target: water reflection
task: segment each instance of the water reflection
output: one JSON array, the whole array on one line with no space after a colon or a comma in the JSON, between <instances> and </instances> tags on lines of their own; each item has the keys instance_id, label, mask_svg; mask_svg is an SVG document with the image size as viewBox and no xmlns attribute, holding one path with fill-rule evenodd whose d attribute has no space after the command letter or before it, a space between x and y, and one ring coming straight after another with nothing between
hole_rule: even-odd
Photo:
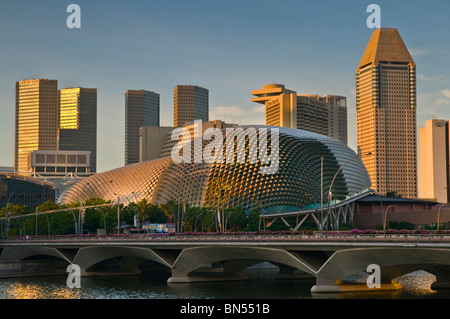
<instances>
[{"instance_id":1,"label":"water reflection","mask_svg":"<svg viewBox=\"0 0 450 319\"><path fill-rule=\"evenodd\" d=\"M38 280L35 282L28 283L26 282L13 282L3 281L0 285L0 297L3 299L78 299L82 297L79 291L67 288L68 287L59 287L52 283L45 282L41 282Z\"/></svg>"},{"instance_id":2,"label":"water reflection","mask_svg":"<svg viewBox=\"0 0 450 319\"><path fill-rule=\"evenodd\" d=\"M191 299L294 299L356 299L360 298L383 299L440 298L450 298L450 291L433 291L430 287L435 280L434 276L428 273L420 271L403 276L396 279L405 289L398 291L328 294L311 294L310 290L315 283L315 279L291 280L275 280L277 271L254 270L247 272L249 281L178 284L167 284L168 274L114 277L93 277L81 278L81 289L71 289L66 286L66 276L0 279L0 299Z\"/></svg>"}]
</instances>

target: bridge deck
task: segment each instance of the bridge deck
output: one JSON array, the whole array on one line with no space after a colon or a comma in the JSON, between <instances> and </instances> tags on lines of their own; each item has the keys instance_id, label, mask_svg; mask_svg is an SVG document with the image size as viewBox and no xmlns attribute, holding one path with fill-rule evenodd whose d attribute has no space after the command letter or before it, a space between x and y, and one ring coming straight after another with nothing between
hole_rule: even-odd
<instances>
[{"instance_id":1,"label":"bridge deck","mask_svg":"<svg viewBox=\"0 0 450 319\"><path fill-rule=\"evenodd\" d=\"M133 244L142 245L169 244L204 245L221 243L222 244L248 244L252 245L256 244L265 245L293 245L298 244L315 246L325 244L336 245L347 244L351 245L384 246L389 246L396 245L413 247L416 246L437 246L441 247L450 246L450 234L412 234L360 235L323 234L305 235L236 235L225 235L174 235L170 236L158 235L126 235L104 236L37 236L0 238L0 247L4 247L16 245L27 245L58 246L67 244L72 245L126 245Z\"/></svg>"}]
</instances>

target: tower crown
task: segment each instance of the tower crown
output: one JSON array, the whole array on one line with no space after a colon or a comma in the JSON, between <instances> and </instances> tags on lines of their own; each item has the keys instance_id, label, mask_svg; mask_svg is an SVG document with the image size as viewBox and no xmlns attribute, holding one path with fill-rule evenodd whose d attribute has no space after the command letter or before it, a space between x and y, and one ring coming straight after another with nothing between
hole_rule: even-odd
<instances>
[{"instance_id":1,"label":"tower crown","mask_svg":"<svg viewBox=\"0 0 450 319\"><path fill-rule=\"evenodd\" d=\"M394 62L407 63L414 67L416 66L414 61L400 35L397 29L393 28L381 28L374 31L358 66L357 72L362 68L372 64L378 64L385 61Z\"/></svg>"}]
</instances>

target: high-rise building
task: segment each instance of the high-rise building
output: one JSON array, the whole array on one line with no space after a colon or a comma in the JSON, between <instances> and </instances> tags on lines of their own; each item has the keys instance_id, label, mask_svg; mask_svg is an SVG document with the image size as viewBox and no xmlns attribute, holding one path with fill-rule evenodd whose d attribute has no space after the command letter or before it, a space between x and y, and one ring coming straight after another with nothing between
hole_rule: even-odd
<instances>
[{"instance_id":1,"label":"high-rise building","mask_svg":"<svg viewBox=\"0 0 450 319\"><path fill-rule=\"evenodd\" d=\"M97 129L97 89L76 87L78 88L68 88L60 90L60 127L58 141L58 149L65 151L90 151L90 169L92 173L96 172Z\"/></svg>"},{"instance_id":2,"label":"high-rise building","mask_svg":"<svg viewBox=\"0 0 450 319\"><path fill-rule=\"evenodd\" d=\"M370 175L373 188L380 193L395 192L403 197L414 198L418 196L417 186L416 111L416 66L397 29L391 28L382 28L374 31L359 64L356 74L357 147L358 145L358 152Z\"/></svg>"},{"instance_id":3,"label":"high-rise building","mask_svg":"<svg viewBox=\"0 0 450 319\"><path fill-rule=\"evenodd\" d=\"M145 126L140 128L140 162L151 160L161 157L170 156L174 148L179 142L179 140L172 140L172 133L177 127L163 127ZM196 133L201 138L207 129L217 129L224 130L222 129L237 127L237 124L226 123L220 120L213 120L215 121L188 123L184 126L190 133L193 139Z\"/></svg>"},{"instance_id":4,"label":"high-rise building","mask_svg":"<svg viewBox=\"0 0 450 319\"><path fill-rule=\"evenodd\" d=\"M196 120L201 120L205 122L209 121L209 91L206 89L198 86L190 85L177 85L174 89L174 126L179 127Z\"/></svg>"},{"instance_id":5,"label":"high-rise building","mask_svg":"<svg viewBox=\"0 0 450 319\"><path fill-rule=\"evenodd\" d=\"M299 95L294 91L285 88L285 86L280 84L269 84L263 86L263 90L254 90L250 93L255 96L251 101L265 105L265 125L301 129L331 137L347 145L348 141L347 134L347 112L346 97L334 95L319 96L315 94L311 95Z\"/></svg>"},{"instance_id":6,"label":"high-rise building","mask_svg":"<svg viewBox=\"0 0 450 319\"><path fill-rule=\"evenodd\" d=\"M419 165L420 179L419 196L422 198L431 199L443 203L447 203L449 199L450 186L449 179L449 122L442 119L432 119L425 122L425 127L419 128Z\"/></svg>"},{"instance_id":7,"label":"high-rise building","mask_svg":"<svg viewBox=\"0 0 450 319\"><path fill-rule=\"evenodd\" d=\"M154 92L145 90L128 90L125 94L125 165L127 165L139 162L140 152L139 146L140 144L140 127L147 126L159 126L160 122L160 95Z\"/></svg>"},{"instance_id":8,"label":"high-rise building","mask_svg":"<svg viewBox=\"0 0 450 319\"><path fill-rule=\"evenodd\" d=\"M30 79L16 82L15 122L15 139L14 170L18 173L22 173L27 171L28 153L35 150L57 150L57 140L59 124L59 99L58 84L57 80L41 79Z\"/></svg>"}]
</instances>

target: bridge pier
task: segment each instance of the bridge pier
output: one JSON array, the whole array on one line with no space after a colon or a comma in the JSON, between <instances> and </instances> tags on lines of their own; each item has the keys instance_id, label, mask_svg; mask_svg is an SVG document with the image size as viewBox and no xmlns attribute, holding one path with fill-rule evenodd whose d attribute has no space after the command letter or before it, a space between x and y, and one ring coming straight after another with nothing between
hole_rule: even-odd
<instances>
[{"instance_id":1,"label":"bridge pier","mask_svg":"<svg viewBox=\"0 0 450 319\"><path fill-rule=\"evenodd\" d=\"M312 279L316 277L315 276L295 268L290 267L282 265L277 265L279 268L279 273L276 277L276 279L285 280L308 279Z\"/></svg>"},{"instance_id":2,"label":"bridge pier","mask_svg":"<svg viewBox=\"0 0 450 319\"><path fill-rule=\"evenodd\" d=\"M195 271L191 273L186 273L182 271L176 269L172 269L172 276L166 281L169 283L191 283L195 282L226 281L238 281L247 280L248 278L242 271L236 272L231 272L225 271L221 268L215 267L209 268L202 268Z\"/></svg>"},{"instance_id":3,"label":"bridge pier","mask_svg":"<svg viewBox=\"0 0 450 319\"><path fill-rule=\"evenodd\" d=\"M431 285L431 289L435 290L450 289L450 266L441 266L430 269L429 272L436 276L436 281Z\"/></svg>"}]
</instances>

